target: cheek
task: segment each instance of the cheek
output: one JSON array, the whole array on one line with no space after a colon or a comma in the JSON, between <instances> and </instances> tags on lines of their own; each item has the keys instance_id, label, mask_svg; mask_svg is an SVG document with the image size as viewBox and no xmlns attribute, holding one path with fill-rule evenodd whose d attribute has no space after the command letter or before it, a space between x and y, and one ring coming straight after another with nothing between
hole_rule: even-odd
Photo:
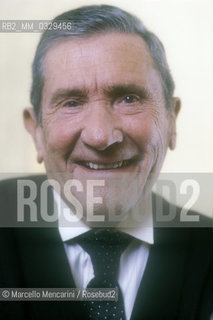
<instances>
[{"instance_id":1,"label":"cheek","mask_svg":"<svg viewBox=\"0 0 213 320\"><path fill-rule=\"evenodd\" d=\"M154 118L152 114L145 114L147 115L142 115L129 122L126 132L130 139L136 143L140 151L142 158L140 165L140 170L142 174L147 173L155 167L160 168L166 153L167 147L167 130L168 124L165 118L159 116Z\"/></svg>"},{"instance_id":2,"label":"cheek","mask_svg":"<svg viewBox=\"0 0 213 320\"><path fill-rule=\"evenodd\" d=\"M45 132L44 132L46 144L49 151L60 153L58 152L66 153L67 150L70 149L75 140L76 133L72 125L68 125L63 121L51 121L46 127Z\"/></svg>"},{"instance_id":3,"label":"cheek","mask_svg":"<svg viewBox=\"0 0 213 320\"><path fill-rule=\"evenodd\" d=\"M141 151L146 152L148 151L150 147L156 144L158 138L158 134L156 134L156 126L153 120L148 116L144 117L139 117L136 119L129 121L128 122L124 127L127 135L135 142Z\"/></svg>"}]
</instances>

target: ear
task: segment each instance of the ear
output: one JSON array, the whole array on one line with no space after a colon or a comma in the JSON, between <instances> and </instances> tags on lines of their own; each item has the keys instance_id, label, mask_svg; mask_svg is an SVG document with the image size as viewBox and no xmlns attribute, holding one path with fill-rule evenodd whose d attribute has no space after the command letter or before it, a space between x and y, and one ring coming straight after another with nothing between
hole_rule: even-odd
<instances>
[{"instance_id":1,"label":"ear","mask_svg":"<svg viewBox=\"0 0 213 320\"><path fill-rule=\"evenodd\" d=\"M32 137L34 141L37 152L37 159L38 163L42 163L43 159L43 136L42 127L39 125L34 112L33 108L25 108L23 112L23 117L24 125L26 129L30 134Z\"/></svg>"},{"instance_id":2,"label":"ear","mask_svg":"<svg viewBox=\"0 0 213 320\"><path fill-rule=\"evenodd\" d=\"M170 111L168 116L169 118L169 140L168 145L171 150L174 150L176 146L176 135L177 137L176 130L176 123L177 117L181 108L181 102L179 98L175 97L173 99L173 105L171 111Z\"/></svg>"}]
</instances>

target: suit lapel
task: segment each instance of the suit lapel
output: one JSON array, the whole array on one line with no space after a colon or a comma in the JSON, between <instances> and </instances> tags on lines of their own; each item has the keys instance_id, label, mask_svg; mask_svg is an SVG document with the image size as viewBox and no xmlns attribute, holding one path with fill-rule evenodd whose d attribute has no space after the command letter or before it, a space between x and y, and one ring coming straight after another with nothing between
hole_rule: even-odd
<instances>
[{"instance_id":1,"label":"suit lapel","mask_svg":"<svg viewBox=\"0 0 213 320\"><path fill-rule=\"evenodd\" d=\"M49 227L39 227L44 225L40 218L42 218L40 207L40 199L38 196L36 200L38 211L38 216L40 216L38 223L35 227L15 228L16 249L19 260L20 268L22 275L22 287L33 288L75 288L75 285L62 240L61 240L57 226L53 224ZM31 301L25 304L26 319L40 320L41 318L52 319L67 319L69 315L71 319L84 319L85 317L83 313L81 302L69 301L53 301L35 302ZM52 213L53 205L53 197L51 189L48 196L48 212ZM39 179L33 179L37 182L38 191L45 177L39 177Z\"/></svg>"},{"instance_id":2,"label":"suit lapel","mask_svg":"<svg viewBox=\"0 0 213 320\"><path fill-rule=\"evenodd\" d=\"M64 247L57 228L57 221L53 223L47 223L44 219L43 210L48 210L48 215L52 214L54 210L54 202L52 188L48 187L47 201L47 205L41 207L41 184L46 180L46 176L40 176L36 177L28 177L36 182L37 187L36 210L37 223L32 222L24 227L16 229L17 248L19 256L21 257L21 263L23 270L23 274L26 275L24 280L27 287L44 287L44 285L48 287L65 287L69 286L74 287L74 284ZM31 216L27 211L29 206L26 206L25 213L25 217Z\"/></svg>"},{"instance_id":3,"label":"suit lapel","mask_svg":"<svg viewBox=\"0 0 213 320\"><path fill-rule=\"evenodd\" d=\"M63 244L58 233L58 230L54 228L27 228L18 230L17 244L21 261L23 272L25 276L24 281L27 287L74 287L74 283L69 265Z\"/></svg>"},{"instance_id":4,"label":"suit lapel","mask_svg":"<svg viewBox=\"0 0 213 320\"><path fill-rule=\"evenodd\" d=\"M211 228L185 228L181 227L173 228L162 228L155 228L154 232L155 244L151 247L148 262L139 288L132 315L131 320L152 319L164 320L179 319L209 319L209 317L200 317L198 316L202 311L201 299L203 299L203 295L204 285L208 286L208 279L210 260L212 253L212 232Z\"/></svg>"},{"instance_id":5,"label":"suit lapel","mask_svg":"<svg viewBox=\"0 0 213 320\"><path fill-rule=\"evenodd\" d=\"M182 244L184 243L178 241L179 230L172 228L171 229L165 228L156 228L154 233L155 237L155 245L151 247L148 262L139 288L132 315L131 320L152 319L162 319L167 320L176 319L179 311L179 302L180 302L183 284L185 263L187 258L187 248Z\"/></svg>"},{"instance_id":6,"label":"suit lapel","mask_svg":"<svg viewBox=\"0 0 213 320\"><path fill-rule=\"evenodd\" d=\"M57 230L51 228L33 229L29 229L19 230L22 234L19 238L19 255L21 258L21 267L24 276L23 283L23 287L34 288L75 288L75 286L68 261L66 255L63 244L60 238ZM67 319L70 315L70 319L85 319L84 312L81 301L52 301L36 302L31 301L25 304L25 311L28 319L40 320L41 318L50 319Z\"/></svg>"}]
</instances>

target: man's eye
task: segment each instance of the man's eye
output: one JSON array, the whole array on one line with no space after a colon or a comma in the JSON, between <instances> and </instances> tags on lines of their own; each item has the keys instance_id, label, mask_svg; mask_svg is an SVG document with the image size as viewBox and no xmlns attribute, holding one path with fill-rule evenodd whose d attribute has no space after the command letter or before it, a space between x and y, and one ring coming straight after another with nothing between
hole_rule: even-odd
<instances>
[{"instance_id":1,"label":"man's eye","mask_svg":"<svg viewBox=\"0 0 213 320\"><path fill-rule=\"evenodd\" d=\"M138 101L138 98L134 96L130 95L126 95L128 96L125 96L123 100L121 101L127 104L129 104L134 103Z\"/></svg>"},{"instance_id":2,"label":"man's eye","mask_svg":"<svg viewBox=\"0 0 213 320\"><path fill-rule=\"evenodd\" d=\"M69 100L71 101L67 101L64 105L66 107L70 107L70 108L79 106L79 102L74 100Z\"/></svg>"}]
</instances>

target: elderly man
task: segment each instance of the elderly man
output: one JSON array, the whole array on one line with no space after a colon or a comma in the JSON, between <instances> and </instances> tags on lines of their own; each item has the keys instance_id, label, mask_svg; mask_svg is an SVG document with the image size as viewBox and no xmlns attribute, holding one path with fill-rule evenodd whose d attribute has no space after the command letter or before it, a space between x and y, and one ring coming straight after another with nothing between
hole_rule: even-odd
<instances>
[{"instance_id":1,"label":"elderly man","mask_svg":"<svg viewBox=\"0 0 213 320\"><path fill-rule=\"evenodd\" d=\"M210 228L160 228L156 223L159 207L156 196L151 200L151 189L158 176L168 148L174 149L176 140L176 119L180 109L180 100L173 97L174 83L169 71L162 43L137 18L116 7L103 5L83 7L65 13L52 20L64 27L45 31L40 40L33 64L33 80L31 94L32 107L24 110L25 127L33 137L37 151L37 160L44 163L49 181L53 188L49 189L48 212L56 207L60 222L52 225L52 220L38 228L31 223L27 228L4 229L2 233L4 261L6 267L2 266L1 287L60 288L117 288L118 301L14 302L10 309L9 302L1 303L4 317L26 319L159 319L211 319L211 262L212 232ZM20 212L20 185L11 180L2 183L3 196L1 201L4 213L15 216ZM36 198L37 209L42 219L44 210L43 183L46 177L30 177L39 190L40 196ZM164 213L168 214L172 208L169 204L161 201ZM201 225L210 226L212 222L197 215ZM175 222L178 227L179 209L174 207L176 211ZM14 201L17 191L19 198Z\"/></svg>"}]
</instances>

